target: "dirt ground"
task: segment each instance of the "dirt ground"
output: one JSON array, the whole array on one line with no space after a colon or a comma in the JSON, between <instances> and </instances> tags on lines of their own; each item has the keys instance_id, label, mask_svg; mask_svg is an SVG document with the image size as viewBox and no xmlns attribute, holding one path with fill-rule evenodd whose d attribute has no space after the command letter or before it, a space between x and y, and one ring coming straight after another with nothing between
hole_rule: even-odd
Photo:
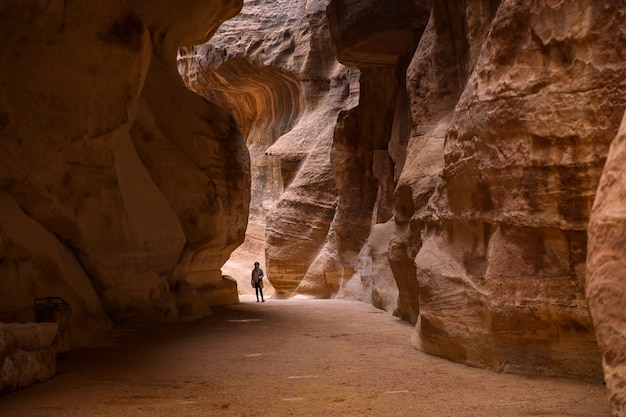
<instances>
[{"instance_id":1,"label":"dirt ground","mask_svg":"<svg viewBox=\"0 0 626 417\"><path fill-rule=\"evenodd\" d=\"M213 316L193 323L153 326L130 330L119 329L110 339L93 348L72 352L71 358L59 361L58 374L54 379L0 398L0 417L186 416L413 416L436 417L578 416L591 417L609 416L605 387L601 384L564 379L534 378L500 374L456 364L417 351L409 345L411 325L363 303L335 300L267 299L265 303L257 303L252 295L243 294L239 305L215 308Z\"/></svg>"}]
</instances>

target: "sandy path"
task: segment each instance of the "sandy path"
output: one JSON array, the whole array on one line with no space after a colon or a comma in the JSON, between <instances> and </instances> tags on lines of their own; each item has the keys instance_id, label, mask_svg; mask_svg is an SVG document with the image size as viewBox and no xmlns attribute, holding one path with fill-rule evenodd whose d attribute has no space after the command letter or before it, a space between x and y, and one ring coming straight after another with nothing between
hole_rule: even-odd
<instances>
[{"instance_id":1,"label":"sandy path","mask_svg":"<svg viewBox=\"0 0 626 417\"><path fill-rule=\"evenodd\" d=\"M0 398L0 416L22 417L173 416L386 416L462 417L479 416L556 416L605 417L609 415L605 387L601 384L562 379L544 379L498 374L453 363L415 351L408 343L412 326L366 304L346 301L298 300L270 300L257 304L250 295L243 295L238 305L216 309L212 317L193 323L149 327L123 332L100 347L72 352L71 359L59 361L58 376L52 380Z\"/></svg>"}]
</instances>

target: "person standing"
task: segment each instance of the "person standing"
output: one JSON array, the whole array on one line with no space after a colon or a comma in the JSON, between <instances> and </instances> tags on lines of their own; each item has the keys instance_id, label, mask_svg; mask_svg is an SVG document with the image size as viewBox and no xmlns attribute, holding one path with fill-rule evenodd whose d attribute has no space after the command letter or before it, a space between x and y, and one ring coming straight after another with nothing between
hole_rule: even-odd
<instances>
[{"instance_id":1,"label":"person standing","mask_svg":"<svg viewBox=\"0 0 626 417\"><path fill-rule=\"evenodd\" d=\"M263 279L264 275L263 271L260 267L259 261L254 263L254 268L251 273L251 284L255 289L256 294L257 302L259 302L259 294L263 303L264 301L262 289L263 287Z\"/></svg>"}]
</instances>

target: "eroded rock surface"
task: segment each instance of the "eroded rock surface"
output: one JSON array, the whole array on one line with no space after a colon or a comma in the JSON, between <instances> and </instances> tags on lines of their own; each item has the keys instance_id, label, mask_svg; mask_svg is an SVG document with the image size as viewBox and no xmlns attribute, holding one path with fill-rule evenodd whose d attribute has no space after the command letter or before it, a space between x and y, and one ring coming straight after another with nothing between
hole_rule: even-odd
<instances>
[{"instance_id":1,"label":"eroded rock surface","mask_svg":"<svg viewBox=\"0 0 626 417\"><path fill-rule=\"evenodd\" d=\"M601 378L600 355L585 298L586 262L590 268L587 289L615 414L623 413L624 395L622 299L622 238L621 135L615 140L593 211L589 238L586 230L606 157L626 108L623 16L626 12L624 2L483 0L447 1L246 0L239 16L218 28L221 22L237 13L242 2L222 0L209 8L198 2L110 1L96 4L28 1L0 5L3 40L0 74L0 220L1 316L24 321L36 297L58 289L78 310L73 325L96 324L82 333L86 340L104 331L110 319L176 320L206 315L210 304L236 300L234 281L222 278L220 268L242 240L249 212L248 238L236 256L249 262L265 257L265 269L280 298L298 294L366 300L415 324L412 342L419 349L463 363L507 372Z\"/></svg>"},{"instance_id":2,"label":"eroded rock surface","mask_svg":"<svg viewBox=\"0 0 626 417\"><path fill-rule=\"evenodd\" d=\"M611 147L592 211L589 229L589 248L587 270L587 295L590 309L596 328L599 344L603 354L603 365L606 383L609 390L611 406L615 416L626 415L626 313L624 307L626 303L626 283L624 251L626 245L625 218L626 208L624 204L626 200L626 167L624 163L626 156L626 124L623 120L620 130Z\"/></svg>"},{"instance_id":3,"label":"eroded rock surface","mask_svg":"<svg viewBox=\"0 0 626 417\"><path fill-rule=\"evenodd\" d=\"M0 211L0 319L22 321L32 320L33 298L59 295L72 305L73 344L86 345L106 330L110 320L173 321L210 314L209 304L237 301L235 283L221 278L220 268L243 239L249 203L249 156L237 124L229 113L188 90L176 70L177 47L206 41L223 21L240 11L240 0L215 1L211 7L193 1L133 1L76 2L4 1L0 7L2 45L0 49Z\"/></svg>"},{"instance_id":4,"label":"eroded rock surface","mask_svg":"<svg viewBox=\"0 0 626 417\"><path fill-rule=\"evenodd\" d=\"M231 108L244 133L250 153L252 172L252 199L247 241L235 259L251 266L254 260L265 258L270 279L279 297L286 297L299 292L329 296L334 292L323 281L324 270L315 265L318 254L326 251L327 239L337 205L338 191L334 180L330 154L338 113L355 105L358 94L358 73L338 63L332 52L324 1L268 1L245 1L240 15L222 25L209 44L184 49L179 58L179 69L191 89Z\"/></svg>"},{"instance_id":5,"label":"eroded rock surface","mask_svg":"<svg viewBox=\"0 0 626 417\"><path fill-rule=\"evenodd\" d=\"M463 363L509 372L601 378L600 356L584 294L588 219L605 158L624 111L624 63L620 56L625 38L617 22L624 11L624 4L579 1L526 3L513 1L481 0L462 2L330 2L247 2L237 20L225 25L209 45L185 51L180 67L192 89L232 107L252 150L254 245L257 257L265 229L267 272L279 295L306 294L318 297L345 297L366 300L416 324L412 343L418 348ZM321 111L330 95L314 95L311 73L329 80L330 92L339 84L329 64L311 72L310 61L335 62L321 47L331 42L336 60L359 72L341 69L354 86L358 74L358 103L346 94L332 112ZM312 26L325 18L319 11L325 7L329 25ZM235 26L246 34L237 39Z\"/></svg>"},{"instance_id":6,"label":"eroded rock surface","mask_svg":"<svg viewBox=\"0 0 626 417\"><path fill-rule=\"evenodd\" d=\"M56 352L53 343L59 327L57 323L0 323L0 395L22 388L28 387L37 382L41 382L53 377L56 372Z\"/></svg>"},{"instance_id":7,"label":"eroded rock surface","mask_svg":"<svg viewBox=\"0 0 626 417\"><path fill-rule=\"evenodd\" d=\"M624 91L618 80L623 77L625 68L617 53L626 39L609 30L620 11L613 6L592 7L585 2L547 3L532 7L506 1L479 19L450 6L435 5L431 24L414 59L410 76L414 130L409 147L427 148L428 144L439 140L439 173L434 182L402 175L398 189L410 188L395 196L405 198L412 195L412 201L402 201L400 206L414 210L408 222L419 224L409 241L420 248L414 256L419 291L419 315L413 342L420 349L466 363L507 371L552 373L581 376L600 376L594 330L584 298L587 220L608 147L624 111ZM445 100L428 107L423 98L437 95L453 70L455 91L449 95L447 111L441 107ZM419 55L438 50L442 68L429 69ZM404 166L418 165L422 155L418 155ZM424 71L438 84L426 84ZM450 49L449 44L466 45L464 49ZM433 110L440 111L433 120Z\"/></svg>"}]
</instances>

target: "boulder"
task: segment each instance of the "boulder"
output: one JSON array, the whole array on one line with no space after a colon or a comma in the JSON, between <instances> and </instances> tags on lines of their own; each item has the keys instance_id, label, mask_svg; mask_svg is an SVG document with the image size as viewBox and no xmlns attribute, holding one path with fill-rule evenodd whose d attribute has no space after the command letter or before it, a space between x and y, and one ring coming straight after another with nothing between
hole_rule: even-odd
<instances>
[{"instance_id":1,"label":"boulder","mask_svg":"<svg viewBox=\"0 0 626 417\"><path fill-rule=\"evenodd\" d=\"M0 395L19 389L28 387L36 383L51 379L56 373L56 351L53 343L58 330L58 323L0 323Z\"/></svg>"}]
</instances>

